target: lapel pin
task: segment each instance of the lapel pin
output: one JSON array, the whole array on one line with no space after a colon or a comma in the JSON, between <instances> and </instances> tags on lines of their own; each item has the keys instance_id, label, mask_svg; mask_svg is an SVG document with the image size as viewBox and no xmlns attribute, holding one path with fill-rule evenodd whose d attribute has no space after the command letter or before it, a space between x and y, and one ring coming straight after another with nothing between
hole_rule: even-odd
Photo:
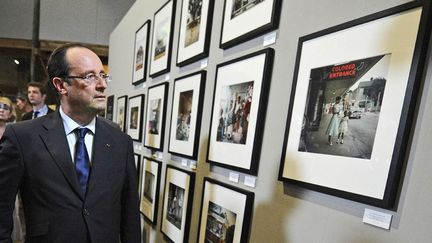
<instances>
[{"instance_id":1,"label":"lapel pin","mask_svg":"<svg viewBox=\"0 0 432 243\"><path fill-rule=\"evenodd\" d=\"M106 147L110 148L112 146L110 144L106 144Z\"/></svg>"}]
</instances>

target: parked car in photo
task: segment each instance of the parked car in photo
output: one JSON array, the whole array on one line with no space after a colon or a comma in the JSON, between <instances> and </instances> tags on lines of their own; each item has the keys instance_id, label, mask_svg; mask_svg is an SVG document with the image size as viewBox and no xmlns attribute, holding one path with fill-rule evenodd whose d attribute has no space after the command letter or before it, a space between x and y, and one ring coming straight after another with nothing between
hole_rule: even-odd
<instances>
[{"instance_id":1,"label":"parked car in photo","mask_svg":"<svg viewBox=\"0 0 432 243\"><path fill-rule=\"evenodd\" d=\"M351 111L349 114L349 119L360 119L362 115L362 112L358 110L354 110L356 111Z\"/></svg>"}]
</instances>

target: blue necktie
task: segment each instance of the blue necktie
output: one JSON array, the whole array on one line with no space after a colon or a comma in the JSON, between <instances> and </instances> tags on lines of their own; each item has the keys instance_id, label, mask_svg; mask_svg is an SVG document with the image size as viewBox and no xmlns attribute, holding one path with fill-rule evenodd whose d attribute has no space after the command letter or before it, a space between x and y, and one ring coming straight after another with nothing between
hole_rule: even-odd
<instances>
[{"instance_id":1,"label":"blue necktie","mask_svg":"<svg viewBox=\"0 0 432 243\"><path fill-rule=\"evenodd\" d=\"M41 113L39 111L34 111L33 116L32 120L33 119L37 118L39 113Z\"/></svg>"},{"instance_id":2,"label":"blue necktie","mask_svg":"<svg viewBox=\"0 0 432 243\"><path fill-rule=\"evenodd\" d=\"M84 140L84 138L89 129L85 128L78 128L74 130L76 135L77 135L77 141L75 147L75 168L80 186L84 194L86 193L87 184L90 170L90 163L89 158Z\"/></svg>"}]
</instances>

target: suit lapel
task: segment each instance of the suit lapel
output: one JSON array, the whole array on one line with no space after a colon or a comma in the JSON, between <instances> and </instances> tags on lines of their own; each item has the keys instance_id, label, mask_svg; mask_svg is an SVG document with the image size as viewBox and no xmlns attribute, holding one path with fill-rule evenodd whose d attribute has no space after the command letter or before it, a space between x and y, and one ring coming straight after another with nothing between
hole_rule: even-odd
<instances>
[{"instance_id":1,"label":"suit lapel","mask_svg":"<svg viewBox=\"0 0 432 243\"><path fill-rule=\"evenodd\" d=\"M115 140L112 138L110 129L114 129L107 126L109 125L102 123L101 119L97 118L96 123L95 135L93 142L93 154L91 172L89 180L89 184L87 190L87 194L91 194L95 187L96 186L102 184L99 182L109 179L104 175L107 175L107 171L111 169L110 164L106 163L113 160L111 159L115 156L112 153L114 144L115 146Z\"/></svg>"},{"instance_id":2,"label":"suit lapel","mask_svg":"<svg viewBox=\"0 0 432 243\"><path fill-rule=\"evenodd\" d=\"M84 195L80 189L73 162L72 161L68 144L66 139L65 132L62 120L59 112L54 112L56 113L45 117L48 118L43 122L43 126L46 130L40 134L40 135L53 159L62 172L65 177L72 188L79 196L83 201Z\"/></svg>"}]
</instances>

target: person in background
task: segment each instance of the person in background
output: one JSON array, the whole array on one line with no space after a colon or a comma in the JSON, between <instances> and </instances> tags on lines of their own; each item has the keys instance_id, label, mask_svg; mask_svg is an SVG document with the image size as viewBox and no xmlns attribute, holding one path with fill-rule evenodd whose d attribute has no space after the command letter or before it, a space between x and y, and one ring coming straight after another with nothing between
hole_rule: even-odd
<instances>
[{"instance_id":1,"label":"person in background","mask_svg":"<svg viewBox=\"0 0 432 243\"><path fill-rule=\"evenodd\" d=\"M16 117L12 101L9 98L5 97L0 97L0 138L2 137L4 132L7 125L14 122ZM19 216L20 208L19 201L20 203L19 197L16 197L15 204L15 209L13 213L13 224L14 226L12 235L12 239L15 240L23 240L23 230L21 225L21 221Z\"/></svg>"},{"instance_id":2,"label":"person in background","mask_svg":"<svg viewBox=\"0 0 432 243\"><path fill-rule=\"evenodd\" d=\"M28 100L27 95L26 95L21 92L19 92L16 97L17 116L17 121L20 121L24 115L25 114L32 111L33 110L32 106Z\"/></svg>"},{"instance_id":3,"label":"person in background","mask_svg":"<svg viewBox=\"0 0 432 243\"><path fill-rule=\"evenodd\" d=\"M39 82L30 82L27 86L27 93L28 99L29 101L32 106L32 111L27 113L23 115L22 120L29 120L37 118L45 115L54 111L54 110L50 109L45 103L46 95L46 90L44 84Z\"/></svg>"},{"instance_id":4,"label":"person in background","mask_svg":"<svg viewBox=\"0 0 432 243\"><path fill-rule=\"evenodd\" d=\"M342 113L343 107L341 103L340 104L341 98L342 97L338 96L335 99L335 103L331 109L331 112L332 116L329 123L325 134L328 135L328 143L331 147L333 144L332 137L337 137L339 133L340 115L341 111Z\"/></svg>"},{"instance_id":5,"label":"person in background","mask_svg":"<svg viewBox=\"0 0 432 243\"><path fill-rule=\"evenodd\" d=\"M26 227L26 242L70 243L74 242L85 243L141 243L139 201L132 138L121 131L117 125L96 115L106 107L106 90L109 77L105 72L101 60L93 51L80 44L66 44L55 49L48 60L48 73L50 82L59 95L60 107L54 112L40 118L8 125L0 142L0 242L11 242L12 215L16 193L19 189L24 208Z\"/></svg>"}]
</instances>

